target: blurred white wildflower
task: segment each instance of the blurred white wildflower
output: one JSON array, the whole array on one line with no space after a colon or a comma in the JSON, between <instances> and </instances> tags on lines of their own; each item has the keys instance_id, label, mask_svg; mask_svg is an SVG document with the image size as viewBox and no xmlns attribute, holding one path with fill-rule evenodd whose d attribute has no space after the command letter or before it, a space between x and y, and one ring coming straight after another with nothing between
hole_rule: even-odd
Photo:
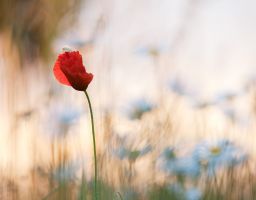
<instances>
[{"instance_id":1,"label":"blurred white wildflower","mask_svg":"<svg viewBox=\"0 0 256 200\"><path fill-rule=\"evenodd\" d=\"M186 190L186 200L200 200L202 195L201 191L199 189L195 188L190 188Z\"/></svg>"},{"instance_id":2,"label":"blurred white wildflower","mask_svg":"<svg viewBox=\"0 0 256 200\"><path fill-rule=\"evenodd\" d=\"M173 183L167 186L168 191L171 193L171 194L176 196L180 198L178 199L185 199L185 193L183 185L179 183Z\"/></svg>"},{"instance_id":3,"label":"blurred white wildflower","mask_svg":"<svg viewBox=\"0 0 256 200\"><path fill-rule=\"evenodd\" d=\"M198 161L192 156L177 157L175 152L174 148L173 148L167 147L160 156L158 163L163 171L172 175L182 176L195 177L199 176L200 172L200 165Z\"/></svg>"},{"instance_id":4,"label":"blurred white wildflower","mask_svg":"<svg viewBox=\"0 0 256 200\"><path fill-rule=\"evenodd\" d=\"M82 113L79 109L73 106L61 104L53 104L47 109L43 110L43 124L42 131L46 133L51 137L65 137L68 132L70 127L76 123L79 119Z\"/></svg>"},{"instance_id":5,"label":"blurred white wildflower","mask_svg":"<svg viewBox=\"0 0 256 200\"><path fill-rule=\"evenodd\" d=\"M72 48L73 49L80 49L85 47L89 47L93 45L95 41L91 39L92 40L88 40L81 38L72 36L72 37L62 41L64 43L65 41L65 43L70 45Z\"/></svg>"},{"instance_id":6,"label":"blurred white wildflower","mask_svg":"<svg viewBox=\"0 0 256 200\"><path fill-rule=\"evenodd\" d=\"M239 118L239 113L238 113L234 104L234 102L237 98L243 94L243 92L226 91L228 92L223 92L217 95L215 99L216 104L221 111L222 111L225 116L233 122L237 121Z\"/></svg>"},{"instance_id":7,"label":"blurred white wildflower","mask_svg":"<svg viewBox=\"0 0 256 200\"><path fill-rule=\"evenodd\" d=\"M126 148L122 147L119 148L114 151L114 155L116 156L121 160L125 159L127 156L129 152Z\"/></svg>"},{"instance_id":8,"label":"blurred white wildflower","mask_svg":"<svg viewBox=\"0 0 256 200\"><path fill-rule=\"evenodd\" d=\"M180 80L176 78L177 79L172 79L171 81L170 79L169 86L171 90L172 91L177 94L182 96L187 94L188 92L186 87L185 87L184 83L180 81Z\"/></svg>"},{"instance_id":9,"label":"blurred white wildflower","mask_svg":"<svg viewBox=\"0 0 256 200\"><path fill-rule=\"evenodd\" d=\"M118 157L121 160L128 159L130 161L134 161L132 162L136 161L136 159L145 155L149 153L152 149L153 148L149 145L145 146L144 148L140 149L130 149L125 147L121 147L114 151L114 155Z\"/></svg>"},{"instance_id":10,"label":"blurred white wildflower","mask_svg":"<svg viewBox=\"0 0 256 200\"><path fill-rule=\"evenodd\" d=\"M194 187L188 188L187 188L183 185L179 183L174 183L170 185L169 184L168 189L171 193L172 194L179 199L184 200L200 200L202 195L200 190Z\"/></svg>"},{"instance_id":11,"label":"blurred white wildflower","mask_svg":"<svg viewBox=\"0 0 256 200\"><path fill-rule=\"evenodd\" d=\"M140 99L135 101L129 106L128 112L128 116L132 119L141 119L141 117L142 117L144 113L151 111L154 107L154 105L153 104L149 102L144 99Z\"/></svg>"},{"instance_id":12,"label":"blurred white wildflower","mask_svg":"<svg viewBox=\"0 0 256 200\"><path fill-rule=\"evenodd\" d=\"M168 51L169 48L168 47L166 44L158 44L156 45L147 45L136 48L135 51L136 54L144 56L149 56L156 57L163 53Z\"/></svg>"},{"instance_id":13,"label":"blurred white wildflower","mask_svg":"<svg viewBox=\"0 0 256 200\"><path fill-rule=\"evenodd\" d=\"M221 140L216 143L216 144L204 142L196 146L194 151L193 154L194 158L200 162L201 166L203 166L206 170L209 175L214 175L216 170L221 167L230 167L235 166L239 164L242 164L247 158L247 154L228 140Z\"/></svg>"},{"instance_id":14,"label":"blurred white wildflower","mask_svg":"<svg viewBox=\"0 0 256 200\"><path fill-rule=\"evenodd\" d=\"M205 109L215 105L215 102L211 101L203 100L205 101L199 101L195 100L192 104L193 107L197 109Z\"/></svg>"},{"instance_id":15,"label":"blurred white wildflower","mask_svg":"<svg viewBox=\"0 0 256 200\"><path fill-rule=\"evenodd\" d=\"M229 101L233 101L236 98L244 94L244 91L238 92L230 91L226 91L228 92L223 92L217 95L215 101L218 103Z\"/></svg>"},{"instance_id":16,"label":"blurred white wildflower","mask_svg":"<svg viewBox=\"0 0 256 200\"><path fill-rule=\"evenodd\" d=\"M185 85L185 81L178 77L175 77L171 79L168 82L168 86L170 90L176 94L181 96L185 96L194 101L196 98L197 100L197 94L195 90L194 92L194 89L190 87L186 84Z\"/></svg>"},{"instance_id":17,"label":"blurred white wildflower","mask_svg":"<svg viewBox=\"0 0 256 200\"><path fill-rule=\"evenodd\" d=\"M77 173L81 166L79 162L70 162L68 163L67 163L60 165L57 169L53 171L52 175L55 180L59 182L66 183L64 182L75 181L77 178Z\"/></svg>"}]
</instances>

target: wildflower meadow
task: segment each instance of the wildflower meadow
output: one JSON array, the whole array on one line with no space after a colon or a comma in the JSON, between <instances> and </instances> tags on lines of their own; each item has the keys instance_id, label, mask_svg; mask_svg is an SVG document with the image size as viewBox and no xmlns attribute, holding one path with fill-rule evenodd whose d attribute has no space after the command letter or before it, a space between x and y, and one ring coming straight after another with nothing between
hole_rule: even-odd
<instances>
[{"instance_id":1,"label":"wildflower meadow","mask_svg":"<svg viewBox=\"0 0 256 200\"><path fill-rule=\"evenodd\" d=\"M216 1L182 0L51 0L38 1L34 0L0 0L0 7L0 200L256 200L256 69L255 50L256 44L255 13L256 3L252 0L228 0Z\"/></svg>"}]
</instances>

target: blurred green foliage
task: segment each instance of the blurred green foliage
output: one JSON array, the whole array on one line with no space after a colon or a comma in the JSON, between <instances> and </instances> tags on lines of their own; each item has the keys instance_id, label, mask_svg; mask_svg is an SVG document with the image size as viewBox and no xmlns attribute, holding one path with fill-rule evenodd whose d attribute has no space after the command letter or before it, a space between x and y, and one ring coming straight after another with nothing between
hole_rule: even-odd
<instances>
[{"instance_id":1,"label":"blurred green foliage","mask_svg":"<svg viewBox=\"0 0 256 200\"><path fill-rule=\"evenodd\" d=\"M0 0L0 33L5 32L9 33L11 37L12 43L18 50L22 62L25 59L33 60L39 58L48 59L51 52L51 45L54 39L66 28L70 27L76 16L81 5L82 0Z\"/></svg>"}]
</instances>

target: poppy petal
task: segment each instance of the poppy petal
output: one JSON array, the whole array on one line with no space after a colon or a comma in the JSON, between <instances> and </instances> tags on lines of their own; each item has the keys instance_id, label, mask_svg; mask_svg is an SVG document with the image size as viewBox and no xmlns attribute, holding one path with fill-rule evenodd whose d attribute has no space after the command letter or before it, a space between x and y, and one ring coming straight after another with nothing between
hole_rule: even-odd
<instances>
[{"instance_id":1,"label":"poppy petal","mask_svg":"<svg viewBox=\"0 0 256 200\"><path fill-rule=\"evenodd\" d=\"M93 78L93 76L91 73L87 73L85 67L83 66L82 57L79 51L74 51L70 52L65 52L61 54L60 53L57 60L55 63L53 70L55 76L57 80L61 83L72 87L77 90L82 91L86 90Z\"/></svg>"},{"instance_id":2,"label":"poppy petal","mask_svg":"<svg viewBox=\"0 0 256 200\"><path fill-rule=\"evenodd\" d=\"M55 77L59 82L65 85L71 86L71 85L64 73L62 72L59 61L58 59L55 63L53 70Z\"/></svg>"},{"instance_id":3,"label":"poppy petal","mask_svg":"<svg viewBox=\"0 0 256 200\"><path fill-rule=\"evenodd\" d=\"M89 84L92 80L93 79L93 75L90 73L77 73L75 74L69 70L65 69L63 69L63 72L67 78L70 84L73 88L77 90L82 91L86 90Z\"/></svg>"}]
</instances>

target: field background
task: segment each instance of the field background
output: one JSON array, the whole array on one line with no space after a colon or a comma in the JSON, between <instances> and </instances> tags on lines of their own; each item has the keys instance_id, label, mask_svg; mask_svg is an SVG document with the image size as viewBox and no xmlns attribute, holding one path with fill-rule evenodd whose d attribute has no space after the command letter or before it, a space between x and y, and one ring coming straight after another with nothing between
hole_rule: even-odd
<instances>
[{"instance_id":1,"label":"field background","mask_svg":"<svg viewBox=\"0 0 256 200\"><path fill-rule=\"evenodd\" d=\"M88 107L84 94L59 84L53 77L52 69L57 56L65 46L80 51L87 70L95 75L88 89L92 102L95 115L100 182L100 196L101 200L116 199L137 200L174 199L188 200L209 199L256 199L255 159L256 109L256 11L256 2L252 0L129 0L53 0L37 1L1 0L0 5L0 179L0 199L6 200L45 199L92 199L93 165L92 143Z\"/></svg>"}]
</instances>

